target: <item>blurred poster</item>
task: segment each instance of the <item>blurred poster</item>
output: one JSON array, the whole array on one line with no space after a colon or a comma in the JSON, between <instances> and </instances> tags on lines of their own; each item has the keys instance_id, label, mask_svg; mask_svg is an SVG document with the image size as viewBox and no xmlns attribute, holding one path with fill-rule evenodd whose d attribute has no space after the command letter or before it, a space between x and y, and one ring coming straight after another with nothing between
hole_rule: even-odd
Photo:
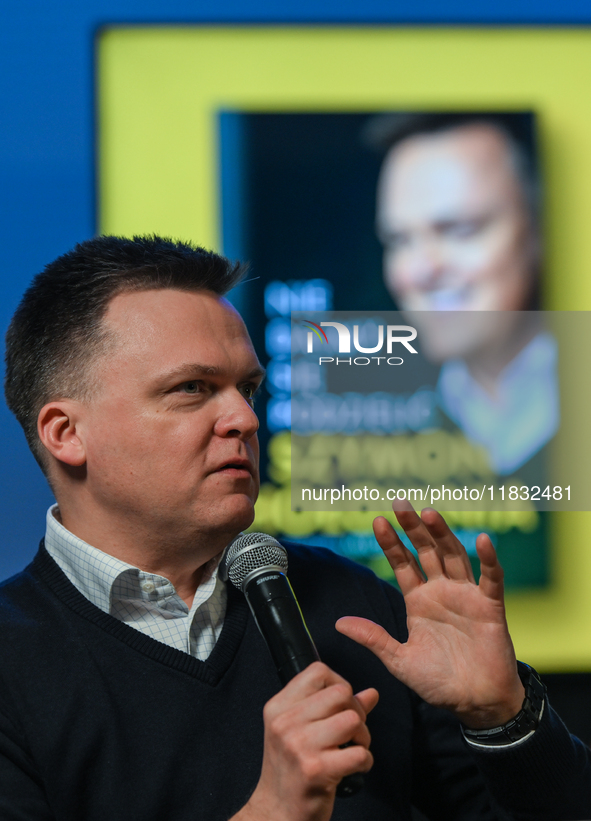
<instances>
[{"instance_id":1,"label":"blurred poster","mask_svg":"<svg viewBox=\"0 0 591 821\"><path fill-rule=\"evenodd\" d=\"M291 464L292 386L322 415L304 436L322 432L325 450L329 436L372 437L378 443L396 444L402 435L440 437L452 430L462 439L465 452L483 452L495 477L525 475L555 434L560 413L556 390L556 352L554 339L537 321L542 260L540 228L541 196L534 115L530 112L447 112L368 114L277 114L225 112L220 116L224 252L251 262L251 280L237 289L236 296L258 351L267 353L267 400L260 405L262 452L268 454L255 528L330 548L367 564L387 578L390 572L370 532L375 510L321 511L291 509ZM418 328L424 355L422 365L400 391L392 390L367 412L349 413L344 428L336 406L328 407L326 397L335 393L326 372L303 359L291 360L291 312L314 319L313 312L385 312L401 310L402 324ZM453 528L474 555L477 532L485 529L497 545L509 586L538 586L547 582L548 514L534 508L521 517L516 511L489 513L471 506L452 515ZM518 412L527 400L535 402L536 413L524 416ZM453 322L460 312L475 312L473 321ZM367 397L360 374L356 394ZM528 382L523 374L536 372L538 381ZM359 342L368 351L374 342ZM379 428L382 417L391 421Z\"/></svg>"}]
</instances>

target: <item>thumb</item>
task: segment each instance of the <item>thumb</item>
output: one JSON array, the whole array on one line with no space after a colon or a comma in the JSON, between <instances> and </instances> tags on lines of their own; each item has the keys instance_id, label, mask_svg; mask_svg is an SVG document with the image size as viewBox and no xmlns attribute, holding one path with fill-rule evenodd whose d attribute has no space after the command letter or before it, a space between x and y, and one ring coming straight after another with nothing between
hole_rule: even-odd
<instances>
[{"instance_id":1,"label":"thumb","mask_svg":"<svg viewBox=\"0 0 591 821\"><path fill-rule=\"evenodd\" d=\"M361 691L354 696L363 710L366 716L372 711L377 704L379 699L379 692L374 688L368 688L368 689Z\"/></svg>"},{"instance_id":2,"label":"thumb","mask_svg":"<svg viewBox=\"0 0 591 821\"><path fill-rule=\"evenodd\" d=\"M370 650L387 666L391 665L394 657L400 645L398 641L391 637L383 627L367 619L348 616L338 620L335 626L338 631Z\"/></svg>"}]
</instances>

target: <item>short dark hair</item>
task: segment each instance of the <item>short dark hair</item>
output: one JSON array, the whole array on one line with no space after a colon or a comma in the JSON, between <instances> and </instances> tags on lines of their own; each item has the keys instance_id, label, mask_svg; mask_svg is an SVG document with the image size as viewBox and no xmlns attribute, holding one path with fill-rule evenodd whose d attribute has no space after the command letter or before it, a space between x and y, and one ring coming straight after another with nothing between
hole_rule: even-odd
<instances>
[{"instance_id":1,"label":"short dark hair","mask_svg":"<svg viewBox=\"0 0 591 821\"><path fill-rule=\"evenodd\" d=\"M409 138L443 133L476 125L484 125L495 129L505 137L512 153L513 164L522 188L534 230L539 229L542 195L541 188L535 114L530 111L471 111L395 112L372 116L365 124L362 136L364 144L385 152Z\"/></svg>"},{"instance_id":2,"label":"short dark hair","mask_svg":"<svg viewBox=\"0 0 591 821\"><path fill-rule=\"evenodd\" d=\"M222 296L242 279L245 269L239 264L192 244L153 235L132 237L99 236L76 245L74 249L58 258L37 275L25 293L9 327L6 337L6 360L5 393L7 404L22 426L29 446L42 469L46 472L45 455L37 434L37 418L40 410L49 401L59 398L85 398L92 390L88 366L94 358L107 350L110 338L102 322L110 300L120 293L158 289L172 289L184 291L209 291Z\"/></svg>"}]
</instances>

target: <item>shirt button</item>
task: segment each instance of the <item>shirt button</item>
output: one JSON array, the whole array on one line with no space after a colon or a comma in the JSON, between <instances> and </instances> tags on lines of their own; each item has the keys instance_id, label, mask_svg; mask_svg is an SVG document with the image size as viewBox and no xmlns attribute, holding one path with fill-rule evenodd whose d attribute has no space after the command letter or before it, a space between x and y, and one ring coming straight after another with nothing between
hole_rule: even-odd
<instances>
[{"instance_id":1,"label":"shirt button","mask_svg":"<svg viewBox=\"0 0 591 821\"><path fill-rule=\"evenodd\" d=\"M153 592L155 590L155 586L153 582L149 581L146 581L141 583L141 587L144 592L149 593Z\"/></svg>"}]
</instances>

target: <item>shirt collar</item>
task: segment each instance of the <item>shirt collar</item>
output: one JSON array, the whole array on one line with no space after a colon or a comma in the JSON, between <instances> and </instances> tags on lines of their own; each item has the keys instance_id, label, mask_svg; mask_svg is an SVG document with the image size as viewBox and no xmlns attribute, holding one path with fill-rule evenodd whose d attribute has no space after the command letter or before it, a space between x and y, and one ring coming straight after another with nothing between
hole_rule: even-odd
<instances>
[{"instance_id":1,"label":"shirt collar","mask_svg":"<svg viewBox=\"0 0 591 821\"><path fill-rule=\"evenodd\" d=\"M124 596L147 598L140 585L140 578L160 579L164 582L168 582L169 590L174 593L174 587L163 577L147 573L90 545L67 530L59 520L59 509L57 503L47 510L46 525L45 546L48 552L75 587L92 603L104 612L111 613L114 590L118 598L125 591ZM207 563L202 583L198 589L191 611L210 596L217 586L217 572L221 554Z\"/></svg>"}]
</instances>

